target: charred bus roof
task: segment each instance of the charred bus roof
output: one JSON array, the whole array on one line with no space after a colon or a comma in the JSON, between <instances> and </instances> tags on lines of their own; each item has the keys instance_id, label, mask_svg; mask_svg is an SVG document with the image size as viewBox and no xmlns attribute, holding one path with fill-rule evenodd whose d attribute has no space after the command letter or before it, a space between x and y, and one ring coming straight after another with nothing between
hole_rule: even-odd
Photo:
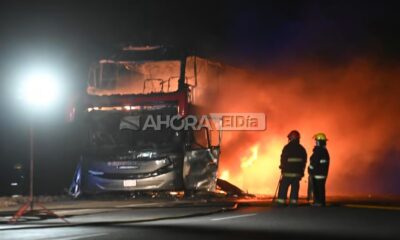
<instances>
[{"instance_id":1,"label":"charred bus roof","mask_svg":"<svg viewBox=\"0 0 400 240\"><path fill-rule=\"evenodd\" d=\"M153 45L137 46L129 45L122 48L115 53L109 58L103 59L99 61L107 60L116 61L135 61L140 60L144 61L149 60L184 60L188 54L184 51L173 47L167 46L157 45Z\"/></svg>"}]
</instances>

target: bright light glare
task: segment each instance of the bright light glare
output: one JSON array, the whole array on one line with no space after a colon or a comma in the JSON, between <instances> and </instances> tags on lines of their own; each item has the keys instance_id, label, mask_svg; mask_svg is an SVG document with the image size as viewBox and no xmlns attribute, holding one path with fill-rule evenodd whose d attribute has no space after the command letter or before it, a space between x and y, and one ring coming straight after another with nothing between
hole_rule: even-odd
<instances>
[{"instance_id":1,"label":"bright light glare","mask_svg":"<svg viewBox=\"0 0 400 240\"><path fill-rule=\"evenodd\" d=\"M54 104L58 100L60 92L60 88L57 76L53 72L44 70L40 71L36 70L26 74L23 78L21 84L19 91L19 97L25 101L29 105L35 107L47 107Z\"/></svg>"}]
</instances>

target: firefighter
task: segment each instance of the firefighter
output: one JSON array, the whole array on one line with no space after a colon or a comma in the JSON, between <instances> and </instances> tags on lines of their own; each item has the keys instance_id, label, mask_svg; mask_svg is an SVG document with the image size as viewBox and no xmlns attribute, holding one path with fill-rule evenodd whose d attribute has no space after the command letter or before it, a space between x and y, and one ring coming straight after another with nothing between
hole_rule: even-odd
<instances>
[{"instance_id":1,"label":"firefighter","mask_svg":"<svg viewBox=\"0 0 400 240\"><path fill-rule=\"evenodd\" d=\"M279 167L281 170L281 179L279 185L278 199L275 201L279 204L286 204L287 194L289 186L291 187L290 198L289 204L296 205L298 201L299 187L300 181L304 174L307 158L307 154L305 149L300 143L300 134L297 130L292 130L288 135L288 144L283 148L281 156L281 162Z\"/></svg>"},{"instance_id":2,"label":"firefighter","mask_svg":"<svg viewBox=\"0 0 400 240\"><path fill-rule=\"evenodd\" d=\"M325 185L328 173L329 167L330 157L326 145L327 139L325 133L318 133L314 135L315 144L316 144L313 150L313 153L310 158L310 164L308 170L308 172L312 180L314 201L314 206L325 206Z\"/></svg>"}]
</instances>

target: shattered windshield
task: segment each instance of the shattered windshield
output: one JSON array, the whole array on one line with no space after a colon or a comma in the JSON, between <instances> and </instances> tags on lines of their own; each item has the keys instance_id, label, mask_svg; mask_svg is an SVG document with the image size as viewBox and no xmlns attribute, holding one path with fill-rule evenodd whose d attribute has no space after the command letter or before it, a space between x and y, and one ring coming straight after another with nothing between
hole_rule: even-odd
<instances>
[{"instance_id":1,"label":"shattered windshield","mask_svg":"<svg viewBox=\"0 0 400 240\"><path fill-rule=\"evenodd\" d=\"M140 94L161 93L174 92L178 90L178 83L180 76L180 61L176 60L146 61L120 61L102 60L99 64L92 67L89 74L89 85L87 90L88 94L97 95L124 94Z\"/></svg>"},{"instance_id":2,"label":"shattered windshield","mask_svg":"<svg viewBox=\"0 0 400 240\"><path fill-rule=\"evenodd\" d=\"M182 134L169 128L163 128L159 129L151 128L142 128L147 118L151 117L156 118L157 113L143 113L137 114L132 112L118 111L93 111L88 114L88 119L87 124L89 135L89 140L88 145L92 148L128 147L129 148L162 148L179 147L182 140Z\"/></svg>"}]
</instances>

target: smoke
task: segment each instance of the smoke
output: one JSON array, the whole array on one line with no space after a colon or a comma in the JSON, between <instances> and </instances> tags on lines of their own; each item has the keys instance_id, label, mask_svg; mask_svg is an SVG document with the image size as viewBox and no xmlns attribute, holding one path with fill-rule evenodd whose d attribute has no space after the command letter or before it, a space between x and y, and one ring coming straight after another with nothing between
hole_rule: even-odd
<instances>
[{"instance_id":1,"label":"smoke","mask_svg":"<svg viewBox=\"0 0 400 240\"><path fill-rule=\"evenodd\" d=\"M316 132L325 132L329 140L327 146L331 156L331 165L327 184L328 194L366 194L399 193L396 187L396 177L391 176L394 167L399 167L398 151L400 151L400 127L398 123L400 116L400 81L400 69L395 66L385 66L376 61L365 59L356 59L342 65L329 66L325 64L307 63L275 66L275 68L253 71L228 70L219 81L218 98L214 99L209 110L215 112L264 112L267 117L267 131L242 132L223 132L222 153L220 167L220 175L242 188L254 193L273 194L280 175L278 167L282 148L287 142L286 134L294 128L301 132L301 141L310 156L314 144L312 138ZM306 193L305 177L302 182L301 193Z\"/></svg>"}]
</instances>

